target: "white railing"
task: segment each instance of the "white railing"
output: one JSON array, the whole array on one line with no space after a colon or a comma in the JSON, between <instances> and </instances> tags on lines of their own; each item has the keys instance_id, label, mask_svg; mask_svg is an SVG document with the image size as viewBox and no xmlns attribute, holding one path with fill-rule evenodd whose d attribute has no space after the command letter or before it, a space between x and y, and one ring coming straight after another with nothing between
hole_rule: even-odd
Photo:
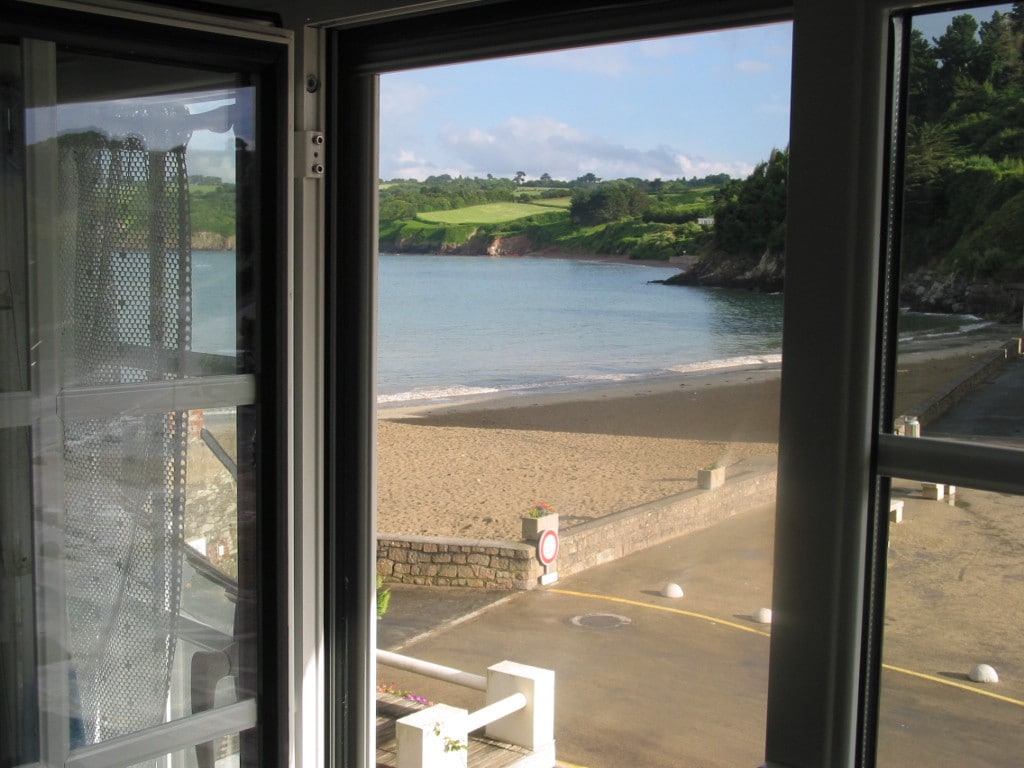
<instances>
[{"instance_id":1,"label":"white railing","mask_svg":"<svg viewBox=\"0 0 1024 768\"><path fill-rule=\"evenodd\" d=\"M553 729L554 711L554 672L505 660L490 667L486 677L382 650L377 650L377 664L412 672L486 693L486 706L474 712L442 704L436 704L402 718L396 724L397 758L398 768L461 768L468 765L469 733L485 726L488 738L532 750L530 765L555 765L555 749Z\"/></svg>"}]
</instances>

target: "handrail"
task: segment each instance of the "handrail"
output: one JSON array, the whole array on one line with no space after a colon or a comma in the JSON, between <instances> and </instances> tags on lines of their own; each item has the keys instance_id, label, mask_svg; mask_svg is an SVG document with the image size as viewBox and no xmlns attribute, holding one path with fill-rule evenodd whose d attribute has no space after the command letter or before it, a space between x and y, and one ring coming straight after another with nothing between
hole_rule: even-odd
<instances>
[{"instance_id":1,"label":"handrail","mask_svg":"<svg viewBox=\"0 0 1024 768\"><path fill-rule=\"evenodd\" d=\"M467 715L464 725L466 731L471 732L488 725L515 712L527 708L527 697L522 693L513 693L507 697L503 698Z\"/></svg>"},{"instance_id":2,"label":"handrail","mask_svg":"<svg viewBox=\"0 0 1024 768\"><path fill-rule=\"evenodd\" d=\"M415 673L464 687L482 691L487 691L487 678L453 668L383 650L377 649L376 654L377 662L382 665Z\"/></svg>"},{"instance_id":3,"label":"handrail","mask_svg":"<svg viewBox=\"0 0 1024 768\"><path fill-rule=\"evenodd\" d=\"M471 733L485 727L487 738L525 748L531 752L536 765L555 763L554 717L554 672L509 661L503 661L489 666L487 677L467 673L457 669L377 649L375 658L379 664L485 692L488 704L471 713L464 709L439 703L417 710L396 721L396 735L399 765L420 768L466 764L466 758L453 762L451 753L453 743L468 748Z\"/></svg>"}]
</instances>

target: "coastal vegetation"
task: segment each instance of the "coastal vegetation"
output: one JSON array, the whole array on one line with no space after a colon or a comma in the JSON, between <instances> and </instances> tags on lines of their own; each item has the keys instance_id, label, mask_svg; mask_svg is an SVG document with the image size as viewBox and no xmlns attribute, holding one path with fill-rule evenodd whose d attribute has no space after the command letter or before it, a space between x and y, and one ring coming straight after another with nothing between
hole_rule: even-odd
<instances>
[{"instance_id":1,"label":"coastal vegetation","mask_svg":"<svg viewBox=\"0 0 1024 768\"><path fill-rule=\"evenodd\" d=\"M235 244L236 222L236 188L234 183L224 183L219 177L193 176L189 180L189 193L191 228L193 233L193 248L207 250L232 250Z\"/></svg>"},{"instance_id":2,"label":"coastal vegetation","mask_svg":"<svg viewBox=\"0 0 1024 768\"><path fill-rule=\"evenodd\" d=\"M590 172L568 182L544 174L532 179L519 170L511 178L432 176L424 180L396 179L379 182L379 247L393 252L509 255L536 254L589 254L664 261L686 257L684 270L668 283L732 286L771 292L782 290L785 272L785 235L789 148L776 148L743 180L719 174L697 179L602 179ZM987 22L967 13L954 17L943 35L929 40L918 29L912 31L909 65L901 255L903 274L900 301L916 310L1003 315L1016 311L1017 301L1005 285L1024 282L1024 3L1016 2L1008 13L996 11ZM195 248L233 248L235 187L216 178L193 177L190 190Z\"/></svg>"},{"instance_id":3,"label":"coastal vegetation","mask_svg":"<svg viewBox=\"0 0 1024 768\"><path fill-rule=\"evenodd\" d=\"M908 89L903 254L905 270L931 270L969 280L1024 281L1024 75L1024 3L1015 3L1009 13L994 12L990 20L979 23L971 14L956 15L943 36L929 40L917 30L913 31Z\"/></svg>"},{"instance_id":4,"label":"coastal vegetation","mask_svg":"<svg viewBox=\"0 0 1024 768\"><path fill-rule=\"evenodd\" d=\"M555 180L545 173L535 180L527 180L521 172L511 179L434 176L423 181L395 180L380 183L380 247L384 251L435 253L584 253L659 260L696 253L711 243L711 215L715 191L730 178L724 175L673 181L630 179L604 181L590 172L572 181Z\"/></svg>"}]
</instances>

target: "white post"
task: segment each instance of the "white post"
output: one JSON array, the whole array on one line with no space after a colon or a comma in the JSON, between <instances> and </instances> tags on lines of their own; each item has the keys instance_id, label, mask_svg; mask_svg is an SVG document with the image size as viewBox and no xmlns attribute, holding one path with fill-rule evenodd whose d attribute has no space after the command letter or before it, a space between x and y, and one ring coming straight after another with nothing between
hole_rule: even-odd
<instances>
[{"instance_id":1,"label":"white post","mask_svg":"<svg viewBox=\"0 0 1024 768\"><path fill-rule=\"evenodd\" d=\"M509 661L504 661L489 667L486 697L488 704L498 701L518 692L526 697L526 707L489 725L486 730L487 737L527 748L534 751L548 751L554 756L554 672Z\"/></svg>"},{"instance_id":2,"label":"white post","mask_svg":"<svg viewBox=\"0 0 1024 768\"><path fill-rule=\"evenodd\" d=\"M468 711L443 704L438 704L398 719L396 724L397 768L466 768L468 761L468 733L465 727Z\"/></svg>"}]
</instances>

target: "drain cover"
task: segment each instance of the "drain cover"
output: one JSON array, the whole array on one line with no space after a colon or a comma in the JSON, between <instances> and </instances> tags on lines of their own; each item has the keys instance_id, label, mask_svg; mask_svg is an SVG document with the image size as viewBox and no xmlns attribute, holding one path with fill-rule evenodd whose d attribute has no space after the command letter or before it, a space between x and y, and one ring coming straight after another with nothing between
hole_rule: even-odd
<instances>
[{"instance_id":1,"label":"drain cover","mask_svg":"<svg viewBox=\"0 0 1024 768\"><path fill-rule=\"evenodd\" d=\"M631 619L627 617L619 615L607 613L592 613L573 617L571 621L573 625L588 628L608 629L631 625L633 623Z\"/></svg>"}]
</instances>

